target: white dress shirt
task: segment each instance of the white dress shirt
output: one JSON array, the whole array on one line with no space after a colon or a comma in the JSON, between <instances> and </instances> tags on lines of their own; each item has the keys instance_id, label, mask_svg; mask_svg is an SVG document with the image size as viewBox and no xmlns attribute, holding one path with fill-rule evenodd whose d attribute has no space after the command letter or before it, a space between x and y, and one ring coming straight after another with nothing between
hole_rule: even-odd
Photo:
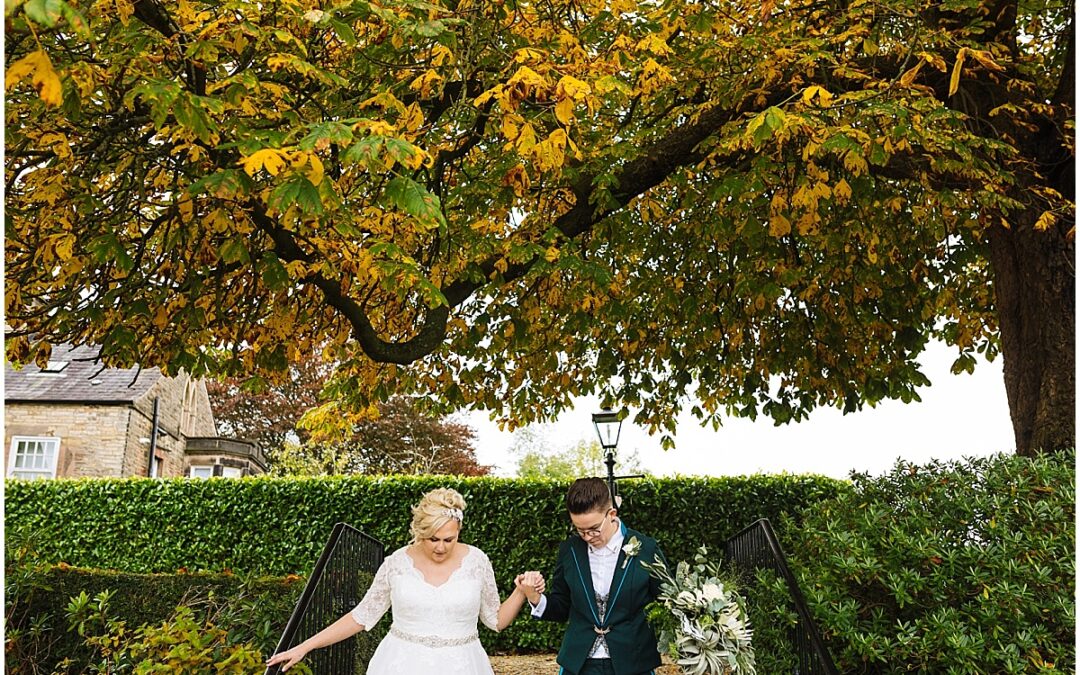
<instances>
[{"instance_id":1,"label":"white dress shirt","mask_svg":"<svg viewBox=\"0 0 1080 675\"><path fill-rule=\"evenodd\" d=\"M614 575L619 554L625 538L623 534L621 521L616 519L617 528L607 544L599 547L587 546L589 563L593 588L600 593L609 592ZM601 640L596 643L593 651L589 654L588 658L610 658L606 645L606 641ZM539 617L543 615L547 605L547 596L542 594L536 606L530 603L532 616ZM610 610L610 597L608 611Z\"/></svg>"}]
</instances>

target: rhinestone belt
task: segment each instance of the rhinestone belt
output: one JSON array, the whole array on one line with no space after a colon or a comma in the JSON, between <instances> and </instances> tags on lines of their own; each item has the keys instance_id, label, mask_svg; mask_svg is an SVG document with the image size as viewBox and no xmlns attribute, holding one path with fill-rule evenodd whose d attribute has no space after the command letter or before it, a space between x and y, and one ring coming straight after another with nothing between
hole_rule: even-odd
<instances>
[{"instance_id":1,"label":"rhinestone belt","mask_svg":"<svg viewBox=\"0 0 1080 675\"><path fill-rule=\"evenodd\" d=\"M389 631L390 634L405 641L415 643L434 648L458 646L468 644L474 641L478 640L478 633L459 638L444 638L427 635L415 635L401 630L392 626Z\"/></svg>"}]
</instances>

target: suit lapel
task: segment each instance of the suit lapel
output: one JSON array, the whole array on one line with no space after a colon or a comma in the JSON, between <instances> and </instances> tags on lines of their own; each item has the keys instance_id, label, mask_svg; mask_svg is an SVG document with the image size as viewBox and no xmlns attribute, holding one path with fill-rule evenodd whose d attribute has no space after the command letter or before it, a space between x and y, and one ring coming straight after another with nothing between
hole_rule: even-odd
<instances>
[{"instance_id":1,"label":"suit lapel","mask_svg":"<svg viewBox=\"0 0 1080 675\"><path fill-rule=\"evenodd\" d=\"M608 597L609 597L607 611L608 615L610 615L618 601L627 590L623 588L627 575L632 574L634 567L633 560L627 561L627 556L625 550L620 549L617 560ZM622 524L624 540L624 547L636 533Z\"/></svg>"},{"instance_id":2,"label":"suit lapel","mask_svg":"<svg viewBox=\"0 0 1080 675\"><path fill-rule=\"evenodd\" d=\"M593 607L595 613L595 599L596 595L593 583L587 543L579 537L575 537L571 544L572 554L576 561L575 570L579 572L579 585L582 589L589 605Z\"/></svg>"}]
</instances>

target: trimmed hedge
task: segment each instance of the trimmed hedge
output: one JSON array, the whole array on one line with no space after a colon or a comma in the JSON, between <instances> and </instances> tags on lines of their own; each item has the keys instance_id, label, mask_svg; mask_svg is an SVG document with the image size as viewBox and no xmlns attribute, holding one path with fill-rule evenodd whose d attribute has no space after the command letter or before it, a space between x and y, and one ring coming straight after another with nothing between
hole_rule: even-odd
<instances>
[{"instance_id":1,"label":"trimmed hedge","mask_svg":"<svg viewBox=\"0 0 1080 675\"><path fill-rule=\"evenodd\" d=\"M1032 458L1003 455L919 466L900 462L887 476L854 476L853 489L820 507L787 530L790 538L784 545L794 572L840 671L853 674L944 673L991 675L1011 673L1075 673L1075 452ZM780 600L787 594L775 580L769 592L754 595L753 608L770 616L757 619L757 626L777 628L796 619ZM757 631L754 639L768 635Z\"/></svg>"},{"instance_id":2,"label":"trimmed hedge","mask_svg":"<svg viewBox=\"0 0 1080 675\"><path fill-rule=\"evenodd\" d=\"M85 567L139 572L214 571L281 576L306 573L312 568L335 522L344 521L385 543L388 552L407 543L412 507L427 490L446 485L462 492L468 504L462 540L482 548L491 558L502 583L509 583L515 573L527 568L550 568L558 543L566 537L570 522L562 505L568 482L554 481L427 476L417 477L248 478L244 479L92 479L6 482L5 521L8 530L35 532L37 554L43 560ZM816 476L755 476L747 478L696 478L628 481L621 487L626 499L623 511L627 524L657 537L669 558L689 558L702 543L714 546L758 518L769 517L775 524L785 512L797 519L804 509L841 493L847 483Z\"/></svg>"},{"instance_id":3,"label":"trimmed hedge","mask_svg":"<svg viewBox=\"0 0 1080 675\"><path fill-rule=\"evenodd\" d=\"M385 543L388 552L407 543L412 507L427 490L444 486L459 490L468 502L462 540L483 549L491 559L503 598L511 592L514 575L529 568L552 573L555 552L570 528L563 501L568 481L431 476L403 477L369 477L211 479L207 480L97 479L42 481L7 481L5 520L9 530L33 530L40 559L84 567L120 569L131 572L219 571L274 576L309 574L335 522L344 521ZM630 526L657 537L670 561L689 559L702 543L717 551L724 540L762 516L778 523L784 514L797 525L803 511L848 489L847 483L823 477L782 475L732 478L642 479L619 484L624 497L623 517ZM502 633L480 632L489 652L556 648L563 626L521 618Z\"/></svg>"},{"instance_id":4,"label":"trimmed hedge","mask_svg":"<svg viewBox=\"0 0 1080 675\"><path fill-rule=\"evenodd\" d=\"M69 628L65 609L74 597L84 592L92 598L103 591L112 591L108 614L133 629L144 624L159 624L170 618L178 606L192 607L211 615L244 642L251 642L267 656L273 651L304 585L301 577L245 579L234 575L214 574L140 574L37 564L18 564L12 571L10 559L8 573L17 575L18 584L6 593L8 672L85 673L92 652L77 633ZM68 666L59 665L66 659L73 660ZM39 628L36 632L31 629L36 622Z\"/></svg>"}]
</instances>

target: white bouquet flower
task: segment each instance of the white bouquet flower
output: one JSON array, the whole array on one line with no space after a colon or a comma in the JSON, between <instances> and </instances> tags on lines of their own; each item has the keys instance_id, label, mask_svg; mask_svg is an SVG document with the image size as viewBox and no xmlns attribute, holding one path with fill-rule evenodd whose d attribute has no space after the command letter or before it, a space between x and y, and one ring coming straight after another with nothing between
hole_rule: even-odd
<instances>
[{"instance_id":1,"label":"white bouquet flower","mask_svg":"<svg viewBox=\"0 0 1080 675\"><path fill-rule=\"evenodd\" d=\"M702 546L695 556L693 567L685 561L678 563L673 576L662 561L641 565L660 581L661 595L646 610L650 621L659 633L659 649L669 654L685 675L756 675L756 670L751 631L746 613L744 600L731 582L721 578L719 562L710 561L706 547Z\"/></svg>"}]
</instances>

